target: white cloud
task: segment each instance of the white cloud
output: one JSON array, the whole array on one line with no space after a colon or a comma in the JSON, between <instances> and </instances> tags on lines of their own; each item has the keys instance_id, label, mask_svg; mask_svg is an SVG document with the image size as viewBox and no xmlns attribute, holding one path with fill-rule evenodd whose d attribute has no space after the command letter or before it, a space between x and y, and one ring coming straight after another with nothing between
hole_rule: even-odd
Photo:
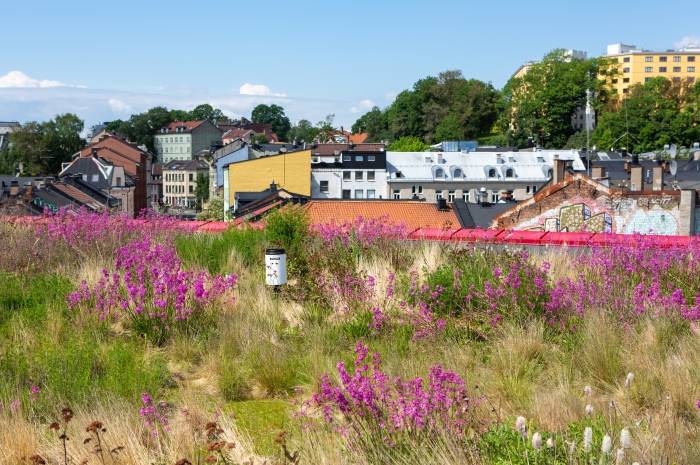
<instances>
[{"instance_id":1,"label":"white cloud","mask_svg":"<svg viewBox=\"0 0 700 465\"><path fill-rule=\"evenodd\" d=\"M700 48L700 37L694 35L690 35L682 38L674 44L677 49L686 48Z\"/></svg>"},{"instance_id":2,"label":"white cloud","mask_svg":"<svg viewBox=\"0 0 700 465\"><path fill-rule=\"evenodd\" d=\"M245 83L239 87L239 91L240 95L254 96L275 97L286 97L287 95L283 93L274 93L267 85L261 84L257 84Z\"/></svg>"},{"instance_id":3,"label":"white cloud","mask_svg":"<svg viewBox=\"0 0 700 465\"><path fill-rule=\"evenodd\" d=\"M45 88L66 87L67 85L59 81L47 80L40 80L32 78L21 71L14 70L7 73L7 74L0 76L0 88Z\"/></svg>"},{"instance_id":4,"label":"white cloud","mask_svg":"<svg viewBox=\"0 0 700 465\"><path fill-rule=\"evenodd\" d=\"M363 99L356 105L351 107L350 110L351 113L357 113L366 112L372 109L375 105L375 104L372 100L368 99Z\"/></svg>"},{"instance_id":5,"label":"white cloud","mask_svg":"<svg viewBox=\"0 0 700 465\"><path fill-rule=\"evenodd\" d=\"M112 111L116 113L126 113L132 111L132 107L128 104L122 100L114 98L110 98L107 102Z\"/></svg>"}]
</instances>

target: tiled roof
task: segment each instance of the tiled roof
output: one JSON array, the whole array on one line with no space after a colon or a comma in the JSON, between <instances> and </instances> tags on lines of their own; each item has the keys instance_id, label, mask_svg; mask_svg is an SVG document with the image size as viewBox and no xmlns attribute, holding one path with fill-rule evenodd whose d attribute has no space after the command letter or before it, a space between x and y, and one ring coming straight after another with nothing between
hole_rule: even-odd
<instances>
[{"instance_id":1,"label":"tiled roof","mask_svg":"<svg viewBox=\"0 0 700 465\"><path fill-rule=\"evenodd\" d=\"M356 144L361 144L365 142L369 136L369 134L365 132L366 133L351 134L349 137L350 142Z\"/></svg>"},{"instance_id":2,"label":"tiled roof","mask_svg":"<svg viewBox=\"0 0 700 465\"><path fill-rule=\"evenodd\" d=\"M310 200L306 207L311 224L320 224L333 223L340 224L353 221L359 217L375 219L386 218L388 222L396 224L405 224L408 229L427 228L459 228L460 224L457 216L452 209L445 211L438 210L437 205L418 201L386 200Z\"/></svg>"},{"instance_id":3,"label":"tiled roof","mask_svg":"<svg viewBox=\"0 0 700 465\"><path fill-rule=\"evenodd\" d=\"M227 131L222 137L222 139L229 139L242 138L254 133L255 132L250 129L234 128Z\"/></svg>"},{"instance_id":4,"label":"tiled roof","mask_svg":"<svg viewBox=\"0 0 700 465\"><path fill-rule=\"evenodd\" d=\"M159 133L176 133L178 130L178 128L184 128L180 131L185 133L190 132L198 127L206 121L204 119L199 121L188 121L182 122L178 121L172 122L160 129Z\"/></svg>"},{"instance_id":5,"label":"tiled roof","mask_svg":"<svg viewBox=\"0 0 700 465\"><path fill-rule=\"evenodd\" d=\"M81 156L90 156L93 148L107 148L120 155L133 161L133 162L140 163L143 155L146 155L146 152L127 142L118 137L111 135L103 138L97 142L90 145L81 151Z\"/></svg>"},{"instance_id":6,"label":"tiled roof","mask_svg":"<svg viewBox=\"0 0 700 465\"><path fill-rule=\"evenodd\" d=\"M81 152L81 157L85 158L94 155L99 157L102 159L107 160L115 166L119 166L123 167L125 172L130 175L135 177L138 176L139 166L139 162L133 160L131 156L126 155L122 152L118 152L110 147L104 146L98 147L88 147Z\"/></svg>"},{"instance_id":7,"label":"tiled roof","mask_svg":"<svg viewBox=\"0 0 700 465\"><path fill-rule=\"evenodd\" d=\"M51 186L66 196L74 200L95 210L100 210L103 206L100 202L78 189L73 186L60 182L54 182Z\"/></svg>"},{"instance_id":8,"label":"tiled roof","mask_svg":"<svg viewBox=\"0 0 700 465\"><path fill-rule=\"evenodd\" d=\"M384 144L378 143L355 144L352 148L347 144L328 143L326 144L318 144L314 147L311 148L313 155L333 155L337 151L341 151L351 150L361 152L378 152L383 151L385 147Z\"/></svg>"}]
</instances>

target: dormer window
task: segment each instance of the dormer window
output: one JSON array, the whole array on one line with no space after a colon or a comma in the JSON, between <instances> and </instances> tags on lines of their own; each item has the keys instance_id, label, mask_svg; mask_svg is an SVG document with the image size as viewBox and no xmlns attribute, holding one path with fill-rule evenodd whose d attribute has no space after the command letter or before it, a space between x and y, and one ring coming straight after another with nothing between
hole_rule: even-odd
<instances>
[{"instance_id":1,"label":"dormer window","mask_svg":"<svg viewBox=\"0 0 700 465\"><path fill-rule=\"evenodd\" d=\"M544 157L538 156L537 158L537 162L540 163L544 163L545 161Z\"/></svg>"},{"instance_id":2,"label":"dormer window","mask_svg":"<svg viewBox=\"0 0 700 465\"><path fill-rule=\"evenodd\" d=\"M514 171L512 168L508 168L505 173L505 177L508 178L513 178L514 176Z\"/></svg>"},{"instance_id":3,"label":"dormer window","mask_svg":"<svg viewBox=\"0 0 700 465\"><path fill-rule=\"evenodd\" d=\"M492 168L491 167L488 171L488 177L491 178L496 178L496 169Z\"/></svg>"},{"instance_id":4,"label":"dormer window","mask_svg":"<svg viewBox=\"0 0 700 465\"><path fill-rule=\"evenodd\" d=\"M454 174L453 177L456 178L461 178L463 177L463 173L461 169L459 168L458 168L454 170Z\"/></svg>"},{"instance_id":5,"label":"dormer window","mask_svg":"<svg viewBox=\"0 0 700 465\"><path fill-rule=\"evenodd\" d=\"M435 177L438 178L443 178L444 176L444 170L441 168L439 168L435 170Z\"/></svg>"}]
</instances>

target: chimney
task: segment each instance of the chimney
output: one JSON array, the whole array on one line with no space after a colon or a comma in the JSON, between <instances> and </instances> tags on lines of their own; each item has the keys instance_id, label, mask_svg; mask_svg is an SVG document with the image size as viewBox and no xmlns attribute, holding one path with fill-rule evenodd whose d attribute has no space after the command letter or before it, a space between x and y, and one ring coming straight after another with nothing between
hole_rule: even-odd
<instances>
[{"instance_id":1,"label":"chimney","mask_svg":"<svg viewBox=\"0 0 700 465\"><path fill-rule=\"evenodd\" d=\"M552 180L552 184L557 184L564 180L565 175L566 171L566 161L557 158L553 160L554 162Z\"/></svg>"},{"instance_id":2,"label":"chimney","mask_svg":"<svg viewBox=\"0 0 700 465\"><path fill-rule=\"evenodd\" d=\"M447 204L447 203L446 199L442 198L438 198L440 199L437 199L437 207L439 211L449 211L450 209Z\"/></svg>"},{"instance_id":3,"label":"chimney","mask_svg":"<svg viewBox=\"0 0 700 465\"><path fill-rule=\"evenodd\" d=\"M592 178L597 180L605 177L604 172L604 167L600 166L593 166L591 172Z\"/></svg>"},{"instance_id":4,"label":"chimney","mask_svg":"<svg viewBox=\"0 0 700 465\"><path fill-rule=\"evenodd\" d=\"M664 170L663 166L657 166L653 168L652 177L652 191L659 191L663 190L664 176Z\"/></svg>"},{"instance_id":5,"label":"chimney","mask_svg":"<svg viewBox=\"0 0 700 465\"><path fill-rule=\"evenodd\" d=\"M630 191L643 191L643 167L637 164L633 164L630 168Z\"/></svg>"},{"instance_id":6,"label":"chimney","mask_svg":"<svg viewBox=\"0 0 700 465\"><path fill-rule=\"evenodd\" d=\"M18 181L14 180L12 180L10 184L9 194L10 196L14 196L18 195L19 191L19 185Z\"/></svg>"}]
</instances>

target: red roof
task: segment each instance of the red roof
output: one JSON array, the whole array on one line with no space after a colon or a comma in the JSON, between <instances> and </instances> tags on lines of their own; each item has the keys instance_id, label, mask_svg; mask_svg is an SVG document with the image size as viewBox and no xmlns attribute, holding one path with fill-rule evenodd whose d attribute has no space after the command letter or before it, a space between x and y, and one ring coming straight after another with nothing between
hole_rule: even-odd
<instances>
[{"instance_id":1,"label":"red roof","mask_svg":"<svg viewBox=\"0 0 700 465\"><path fill-rule=\"evenodd\" d=\"M255 132L249 129L238 128L234 128L227 131L222 137L223 140L230 139L243 138Z\"/></svg>"},{"instance_id":2,"label":"red roof","mask_svg":"<svg viewBox=\"0 0 700 465\"><path fill-rule=\"evenodd\" d=\"M333 223L340 224L353 221L360 217L371 219L380 219L384 218L389 222L399 225L403 224L410 230L421 228L443 229L460 228L460 223L453 210L445 211L440 211L435 204L416 201L390 200L310 200L306 207L311 224L322 224Z\"/></svg>"},{"instance_id":3,"label":"red roof","mask_svg":"<svg viewBox=\"0 0 700 465\"><path fill-rule=\"evenodd\" d=\"M178 128L184 128L179 132L190 132L198 127L206 121L204 120L200 120L198 121L187 121L183 122L177 121L173 122L161 128L160 132L170 133L174 133L178 131Z\"/></svg>"},{"instance_id":4,"label":"red roof","mask_svg":"<svg viewBox=\"0 0 700 465\"><path fill-rule=\"evenodd\" d=\"M101 209L104 206L99 202L85 193L81 191L73 186L59 182L55 182L51 184L51 186L66 196L74 200L95 210Z\"/></svg>"},{"instance_id":5,"label":"red roof","mask_svg":"<svg viewBox=\"0 0 700 465\"><path fill-rule=\"evenodd\" d=\"M365 142L368 139L369 135L368 133L364 132L365 133L351 134L349 137L350 142L356 144L361 144Z\"/></svg>"}]
</instances>

